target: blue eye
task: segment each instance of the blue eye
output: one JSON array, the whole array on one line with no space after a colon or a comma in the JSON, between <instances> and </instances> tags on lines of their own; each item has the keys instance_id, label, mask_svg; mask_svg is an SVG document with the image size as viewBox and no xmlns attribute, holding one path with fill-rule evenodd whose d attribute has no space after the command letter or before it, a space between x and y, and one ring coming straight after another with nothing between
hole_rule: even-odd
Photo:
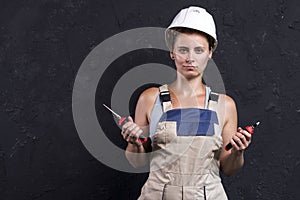
<instances>
[{"instance_id":1,"label":"blue eye","mask_svg":"<svg viewBox=\"0 0 300 200\"><path fill-rule=\"evenodd\" d=\"M186 48L180 48L179 47L178 52L182 54L188 53L189 50Z\"/></svg>"},{"instance_id":2,"label":"blue eye","mask_svg":"<svg viewBox=\"0 0 300 200\"><path fill-rule=\"evenodd\" d=\"M200 54L204 52L204 50L200 47L196 48L195 49L195 53Z\"/></svg>"}]
</instances>

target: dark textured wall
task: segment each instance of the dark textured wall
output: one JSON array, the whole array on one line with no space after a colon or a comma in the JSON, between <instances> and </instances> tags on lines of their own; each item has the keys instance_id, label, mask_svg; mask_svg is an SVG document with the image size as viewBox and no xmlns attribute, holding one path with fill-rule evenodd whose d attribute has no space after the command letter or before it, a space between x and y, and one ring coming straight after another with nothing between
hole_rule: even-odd
<instances>
[{"instance_id":1,"label":"dark textured wall","mask_svg":"<svg viewBox=\"0 0 300 200\"><path fill-rule=\"evenodd\" d=\"M239 114L239 124L243 126L258 119L263 123L253 138L253 142L245 154L245 167L235 175L230 177L223 177L223 182L230 199L286 199L298 199L300 181L299 129L300 104L299 81L300 23L299 0L249 0L245 1L231 0L182 1L166 0L158 1L122 0L100 1L68 0L64 1L54 0L31 1L9 0L1 0L0 7L0 199L10 200L83 199L135 199L148 174L134 174L119 172L103 165L89 154L79 139L72 117L72 90L76 73L84 59L94 47L110 36L129 29L148 26L166 27L180 8L190 5L200 5L205 7L214 15L217 25L219 40L219 46L213 57L223 77L227 93L235 99ZM152 52L137 52L125 59L133 67L143 59L149 59L154 56L165 63L168 58L165 54ZM126 147L118 135L113 138L119 146Z\"/></svg>"}]
</instances>

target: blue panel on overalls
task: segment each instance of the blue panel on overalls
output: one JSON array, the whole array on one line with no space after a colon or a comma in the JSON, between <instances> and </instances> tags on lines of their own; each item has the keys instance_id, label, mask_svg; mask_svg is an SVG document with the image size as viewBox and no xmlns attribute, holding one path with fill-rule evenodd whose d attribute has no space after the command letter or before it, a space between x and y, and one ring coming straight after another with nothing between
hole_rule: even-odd
<instances>
[{"instance_id":1,"label":"blue panel on overalls","mask_svg":"<svg viewBox=\"0 0 300 200\"><path fill-rule=\"evenodd\" d=\"M211 136L215 135L214 124L218 124L218 120L216 112L211 110L194 108L187 108L185 109L176 109L170 110L164 113L161 118L159 122L168 121L175 121L177 126L177 135L180 136Z\"/></svg>"}]
</instances>

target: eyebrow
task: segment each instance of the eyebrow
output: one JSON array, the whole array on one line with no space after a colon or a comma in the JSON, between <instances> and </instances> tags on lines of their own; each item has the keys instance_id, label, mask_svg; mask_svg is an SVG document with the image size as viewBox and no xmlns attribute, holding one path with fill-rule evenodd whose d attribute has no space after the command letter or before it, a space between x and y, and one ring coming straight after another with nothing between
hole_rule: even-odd
<instances>
[{"instance_id":1,"label":"eyebrow","mask_svg":"<svg viewBox=\"0 0 300 200\"><path fill-rule=\"evenodd\" d=\"M205 48L205 46L201 45L197 46L193 48ZM178 48L189 48L186 46L178 46Z\"/></svg>"},{"instance_id":2,"label":"eyebrow","mask_svg":"<svg viewBox=\"0 0 300 200\"><path fill-rule=\"evenodd\" d=\"M189 47L182 46L178 46L177 48L182 49L189 49ZM192 48L194 49L205 49L205 47L201 46L197 46L197 47Z\"/></svg>"}]
</instances>

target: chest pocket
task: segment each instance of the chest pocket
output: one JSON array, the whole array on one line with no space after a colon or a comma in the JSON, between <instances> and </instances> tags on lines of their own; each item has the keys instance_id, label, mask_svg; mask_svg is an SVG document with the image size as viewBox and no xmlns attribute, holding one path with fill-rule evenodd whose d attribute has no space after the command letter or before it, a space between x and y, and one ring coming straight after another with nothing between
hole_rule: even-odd
<instances>
[{"instance_id":1,"label":"chest pocket","mask_svg":"<svg viewBox=\"0 0 300 200\"><path fill-rule=\"evenodd\" d=\"M201 158L205 159L209 159L213 157L213 152L218 150L221 147L215 145L216 137L215 130L218 125L218 119L215 111L208 110L204 109L192 108L188 108L186 109L176 109L167 111L163 114L157 127L156 133L154 134L152 146L154 151L159 150L164 150L162 151L157 151L155 155L160 157L160 163L162 160L167 161L166 165L176 160L180 157L183 158L185 153L191 151L191 153L188 153L190 157L196 157L201 160L199 162L203 163ZM198 151L200 147L207 150L206 152Z\"/></svg>"},{"instance_id":2,"label":"chest pocket","mask_svg":"<svg viewBox=\"0 0 300 200\"><path fill-rule=\"evenodd\" d=\"M211 136L215 135L215 131L214 127L219 124L216 112L211 110L194 108L189 108L185 109L178 109L170 110L163 114L160 120L160 122L175 122L176 126L176 135L179 136Z\"/></svg>"}]
</instances>

